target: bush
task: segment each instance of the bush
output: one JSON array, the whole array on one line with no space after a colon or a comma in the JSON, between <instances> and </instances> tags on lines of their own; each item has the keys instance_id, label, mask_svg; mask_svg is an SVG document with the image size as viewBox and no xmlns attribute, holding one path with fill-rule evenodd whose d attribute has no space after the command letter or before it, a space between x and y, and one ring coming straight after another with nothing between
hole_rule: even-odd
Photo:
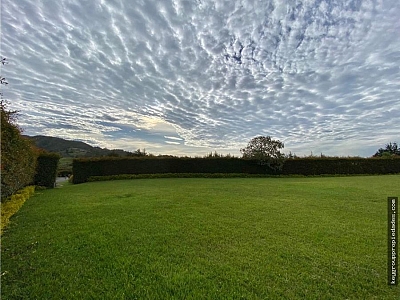
<instances>
[{"instance_id":1,"label":"bush","mask_svg":"<svg viewBox=\"0 0 400 300\"><path fill-rule=\"evenodd\" d=\"M107 176L111 179L118 178L118 175L136 177L145 174L167 174L164 176L171 177L176 176L180 177L192 174L197 177L215 176L211 174L259 174L264 176L269 175L301 175L308 176L328 174L333 175L366 174L389 174L400 173L400 158L395 159L359 158L298 158L286 160L281 171L273 170L259 164L258 160L251 160L236 158L147 158L107 158L85 159L75 159L73 162L73 183L83 183L98 176L102 177ZM157 175L158 178L165 175Z\"/></svg>"},{"instance_id":2,"label":"bush","mask_svg":"<svg viewBox=\"0 0 400 300\"><path fill-rule=\"evenodd\" d=\"M43 152L38 155L36 173L34 180L34 184L39 186L43 186L49 188L53 188L56 181L57 173L58 162L60 158L59 154Z\"/></svg>"},{"instance_id":3,"label":"bush","mask_svg":"<svg viewBox=\"0 0 400 300\"><path fill-rule=\"evenodd\" d=\"M33 186L28 186L23 189L18 191L14 194L4 201L4 203L1 203L1 223L0 234L2 234L4 229L8 225L10 221L9 220L22 206L26 200L30 198L34 193L35 191L35 187Z\"/></svg>"},{"instance_id":4,"label":"bush","mask_svg":"<svg viewBox=\"0 0 400 300\"><path fill-rule=\"evenodd\" d=\"M298 158L286 160L282 170L282 174L287 175L291 174L306 175L306 176L328 174L332 175L363 174L391 174L400 173L400 158L383 159L381 158L347 158L328 157L324 158Z\"/></svg>"},{"instance_id":5,"label":"bush","mask_svg":"<svg viewBox=\"0 0 400 300\"><path fill-rule=\"evenodd\" d=\"M10 111L7 110L5 102L2 99L0 103L1 119L1 201L2 201L24 187L32 183L35 172L37 154L32 142L22 136L20 128L15 124L16 112Z\"/></svg>"},{"instance_id":6,"label":"bush","mask_svg":"<svg viewBox=\"0 0 400 300\"><path fill-rule=\"evenodd\" d=\"M259 165L257 161L240 159L241 158L164 158L145 157L141 158L107 158L85 159L75 159L73 162L73 174L74 176L73 183L82 183L87 181L89 177L96 176L107 176L125 174L153 174L176 173L180 174L185 173L230 173L268 174L266 168Z\"/></svg>"},{"instance_id":7,"label":"bush","mask_svg":"<svg viewBox=\"0 0 400 300\"><path fill-rule=\"evenodd\" d=\"M171 178L237 178L270 177L274 175L255 174L237 173L160 173L158 174L125 174L105 176L93 176L89 177L87 181L89 182L104 181L118 180L141 179L148 179Z\"/></svg>"}]
</instances>

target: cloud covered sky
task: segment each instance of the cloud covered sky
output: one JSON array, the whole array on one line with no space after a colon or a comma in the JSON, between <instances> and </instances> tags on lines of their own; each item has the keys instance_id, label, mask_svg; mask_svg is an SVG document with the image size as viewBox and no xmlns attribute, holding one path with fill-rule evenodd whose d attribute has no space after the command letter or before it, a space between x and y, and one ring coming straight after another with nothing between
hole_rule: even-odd
<instances>
[{"instance_id":1,"label":"cloud covered sky","mask_svg":"<svg viewBox=\"0 0 400 300\"><path fill-rule=\"evenodd\" d=\"M1 53L10 63L0 70L10 84L3 88L5 98L9 100L12 108L20 111L19 124L27 135L47 135L84 141L96 146L123 149L131 151L141 148L155 154L204 155L211 151L239 155L239 149L244 147L250 139L258 135L268 135L285 143L285 152L291 151L301 156L311 154L371 156L388 142L400 142L400 1L393 0L129 0L1 0Z\"/></svg>"}]
</instances>

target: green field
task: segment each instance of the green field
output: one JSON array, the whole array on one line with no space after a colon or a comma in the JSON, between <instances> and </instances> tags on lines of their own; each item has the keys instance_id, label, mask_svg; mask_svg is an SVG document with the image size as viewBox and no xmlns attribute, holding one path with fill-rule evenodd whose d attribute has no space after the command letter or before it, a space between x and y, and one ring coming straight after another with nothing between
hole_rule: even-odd
<instances>
[{"instance_id":1,"label":"green field","mask_svg":"<svg viewBox=\"0 0 400 300\"><path fill-rule=\"evenodd\" d=\"M78 185L66 184L60 188L37 192L11 220L11 224L2 237L1 299L399 299L400 288L387 286L387 197L400 195L400 175L387 176L299 178L165 179L149 179L86 183Z\"/></svg>"}]
</instances>

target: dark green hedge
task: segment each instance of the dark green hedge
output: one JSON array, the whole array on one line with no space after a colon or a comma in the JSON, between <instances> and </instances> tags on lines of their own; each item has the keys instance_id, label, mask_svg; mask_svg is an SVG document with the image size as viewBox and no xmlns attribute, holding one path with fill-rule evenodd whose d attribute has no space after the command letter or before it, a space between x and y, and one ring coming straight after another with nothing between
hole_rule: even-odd
<instances>
[{"instance_id":1,"label":"dark green hedge","mask_svg":"<svg viewBox=\"0 0 400 300\"><path fill-rule=\"evenodd\" d=\"M34 184L39 186L43 186L49 188L54 187L56 181L58 162L60 158L59 154L53 153L42 153L38 155L36 173L34 180Z\"/></svg>"},{"instance_id":2,"label":"dark green hedge","mask_svg":"<svg viewBox=\"0 0 400 300\"><path fill-rule=\"evenodd\" d=\"M90 176L106 176L124 174L142 174L177 173L237 173L264 174L268 173L266 166L260 166L254 161L235 158L163 158L146 157L142 158L109 158L87 159L75 159L73 162L73 183L79 183L86 182Z\"/></svg>"},{"instance_id":3,"label":"dark green hedge","mask_svg":"<svg viewBox=\"0 0 400 300\"><path fill-rule=\"evenodd\" d=\"M198 173L215 174L219 173L232 174L236 173L274 175L304 175L306 176L327 174L336 175L359 174L387 174L400 173L400 158L381 159L375 158L312 158L291 159L286 161L282 170L278 173L268 169L268 167L259 165L256 161L237 158L163 158L145 157L143 158L107 158L85 159L75 159L73 162L73 183L82 183L88 181L88 177L101 176L111 176L123 174L160 174L175 173L179 174L190 173Z\"/></svg>"},{"instance_id":4,"label":"dark green hedge","mask_svg":"<svg viewBox=\"0 0 400 300\"><path fill-rule=\"evenodd\" d=\"M90 182L105 181L120 180L143 179L149 179L172 178L223 178L227 179L232 178L265 178L275 176L273 175L258 174L236 173L157 173L153 174L126 174L103 176L93 176L89 177L87 181Z\"/></svg>"},{"instance_id":5,"label":"dark green hedge","mask_svg":"<svg viewBox=\"0 0 400 300\"><path fill-rule=\"evenodd\" d=\"M379 158L331 158L304 158L287 160L284 165L281 174L286 175L294 174L307 176L311 175L334 174L340 174L344 175L349 174L389 174L400 173L400 158L389 158L385 159Z\"/></svg>"},{"instance_id":6,"label":"dark green hedge","mask_svg":"<svg viewBox=\"0 0 400 300\"><path fill-rule=\"evenodd\" d=\"M17 191L32 183L35 172L36 164L36 155L37 155L32 142L22 136L20 128L14 123L15 112L7 111L4 103L1 99L0 103L1 121L1 174L1 200L3 201L13 194Z\"/></svg>"}]
</instances>

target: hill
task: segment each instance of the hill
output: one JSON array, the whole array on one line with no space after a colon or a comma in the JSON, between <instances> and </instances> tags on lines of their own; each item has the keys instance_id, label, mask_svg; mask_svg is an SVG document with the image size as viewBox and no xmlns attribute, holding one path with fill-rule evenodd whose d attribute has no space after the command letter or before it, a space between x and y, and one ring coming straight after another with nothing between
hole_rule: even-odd
<instances>
[{"instance_id":1,"label":"hill","mask_svg":"<svg viewBox=\"0 0 400 300\"><path fill-rule=\"evenodd\" d=\"M37 135L39 136L24 136L33 141L36 146L41 149L51 152L59 153L63 157L69 158L86 157L111 156L132 156L136 154L119 149L115 149L111 150L105 148L95 147L83 142L79 141L68 140L56 137Z\"/></svg>"}]
</instances>

